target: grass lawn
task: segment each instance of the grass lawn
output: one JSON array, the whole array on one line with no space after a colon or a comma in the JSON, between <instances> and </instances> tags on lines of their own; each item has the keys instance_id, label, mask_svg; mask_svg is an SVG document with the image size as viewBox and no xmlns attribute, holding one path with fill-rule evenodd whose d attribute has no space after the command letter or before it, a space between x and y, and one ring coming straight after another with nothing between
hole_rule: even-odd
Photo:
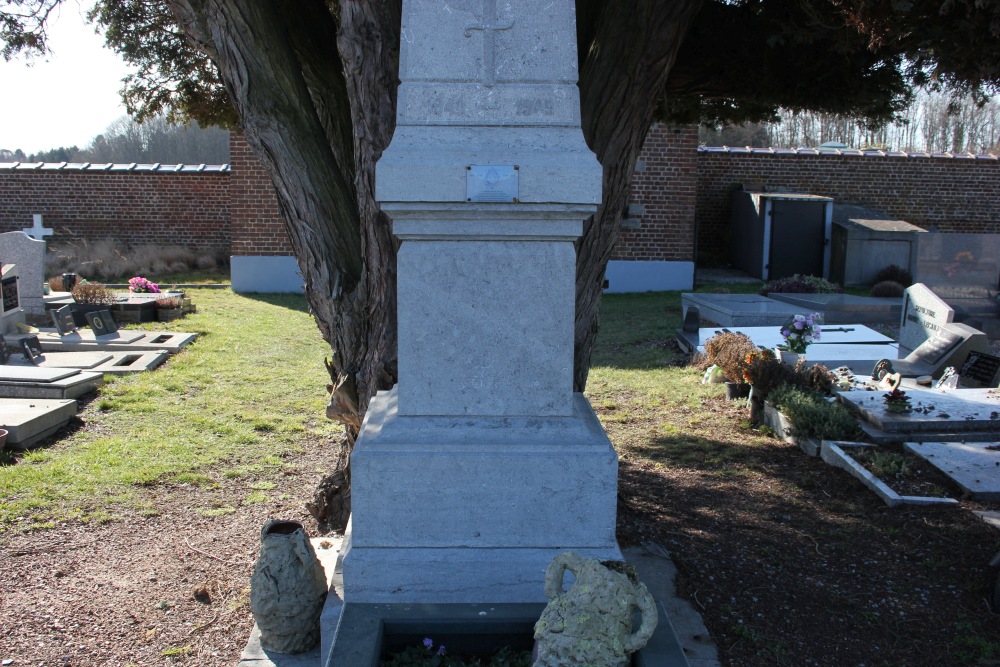
<instances>
[{"instance_id":1,"label":"grass lawn","mask_svg":"<svg viewBox=\"0 0 1000 667\"><path fill-rule=\"evenodd\" d=\"M304 437L336 438L340 428L324 418L326 373L322 360L329 351L309 314L303 297L291 295L239 296L228 290L188 290L199 311L173 323L147 323L145 327L199 333L198 341L154 372L107 378L108 383L81 415L86 422L49 446L19 455L3 451L0 467L0 531L50 526L71 519L88 521L114 518L120 506L143 505L149 513L157 510L136 490L155 483L212 484L214 476L237 477L267 467L281 467L283 456L300 448ZM205 511L227 512L226 506Z\"/></svg>"}]
</instances>

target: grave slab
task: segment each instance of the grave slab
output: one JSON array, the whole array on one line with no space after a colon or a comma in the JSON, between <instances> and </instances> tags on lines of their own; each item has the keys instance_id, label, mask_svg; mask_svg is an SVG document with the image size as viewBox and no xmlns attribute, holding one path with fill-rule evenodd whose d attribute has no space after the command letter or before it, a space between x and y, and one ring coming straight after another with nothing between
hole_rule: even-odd
<instances>
[{"instance_id":1,"label":"grave slab","mask_svg":"<svg viewBox=\"0 0 1000 667\"><path fill-rule=\"evenodd\" d=\"M864 323L895 324L900 321L902 310L902 298L890 298L859 296L848 294L799 294L771 293L768 298L799 307L801 313L821 312L823 325L833 325L859 322Z\"/></svg>"},{"instance_id":2,"label":"grave slab","mask_svg":"<svg viewBox=\"0 0 1000 667\"><path fill-rule=\"evenodd\" d=\"M73 368L114 375L128 374L152 370L162 364L168 357L168 353L160 351L108 352L46 352L38 364L39 368ZM15 366L31 365L30 361L20 356L12 358L9 363Z\"/></svg>"},{"instance_id":3,"label":"grave slab","mask_svg":"<svg viewBox=\"0 0 1000 667\"><path fill-rule=\"evenodd\" d=\"M79 369L53 368L43 368L28 364L27 366L18 366L8 365L0 366L0 382L16 382L49 383L64 379L79 373Z\"/></svg>"},{"instance_id":4,"label":"grave slab","mask_svg":"<svg viewBox=\"0 0 1000 667\"><path fill-rule=\"evenodd\" d=\"M814 349L829 346L839 346L848 345L880 347L895 346L895 340L861 324L845 324L829 326L822 325L821 340L808 347L807 359ZM735 327L712 327L700 328L692 339L698 352L704 352L704 343L712 337L723 332L742 333L748 336L754 344L769 349L773 349L784 342L780 332L780 324L776 326ZM894 359L897 353L893 351L892 355Z\"/></svg>"},{"instance_id":5,"label":"grave slab","mask_svg":"<svg viewBox=\"0 0 1000 667\"><path fill-rule=\"evenodd\" d=\"M1000 442L930 442L904 442L905 449L921 457L957 483L961 488L977 500L990 501L1000 501Z\"/></svg>"},{"instance_id":6,"label":"grave slab","mask_svg":"<svg viewBox=\"0 0 1000 667\"><path fill-rule=\"evenodd\" d=\"M75 400L58 400L3 398L0 402L0 426L8 431L6 446L15 449L29 448L44 438L54 433L65 425L77 412L77 404Z\"/></svg>"},{"instance_id":7,"label":"grave slab","mask_svg":"<svg viewBox=\"0 0 1000 667\"><path fill-rule=\"evenodd\" d=\"M60 379L47 381L32 381L28 380L14 381L0 381L0 398L74 399L94 391L104 383L103 373L88 371L81 371L74 369L67 369L71 374ZM39 369L38 370L54 372L60 369ZM29 370L27 367L18 370Z\"/></svg>"},{"instance_id":8,"label":"grave slab","mask_svg":"<svg viewBox=\"0 0 1000 667\"><path fill-rule=\"evenodd\" d=\"M57 333L44 331L39 333L38 337L44 351L116 351L123 352L166 351L172 355L196 340L197 334L173 332L120 331L113 335L97 337L89 330L81 330L76 333L60 337Z\"/></svg>"},{"instance_id":9,"label":"grave slab","mask_svg":"<svg viewBox=\"0 0 1000 667\"><path fill-rule=\"evenodd\" d=\"M1000 390L970 388L945 390L925 389L907 389L914 410L909 413L890 413L885 406L881 391L857 391L841 392L838 396L839 400L860 415L867 422L887 434L894 433L898 435L925 432L949 432L958 433L1000 430Z\"/></svg>"},{"instance_id":10,"label":"grave slab","mask_svg":"<svg viewBox=\"0 0 1000 667\"><path fill-rule=\"evenodd\" d=\"M948 304L925 285L918 283L907 288L904 295L900 325L899 341L901 349L907 352L914 350L941 330L942 326L954 320L954 311Z\"/></svg>"},{"instance_id":11,"label":"grave slab","mask_svg":"<svg viewBox=\"0 0 1000 667\"><path fill-rule=\"evenodd\" d=\"M682 293L682 314L690 306L698 307L702 320L706 320L725 327L738 327L779 326L795 314L803 312L801 308L766 297L752 294L716 294Z\"/></svg>"}]
</instances>

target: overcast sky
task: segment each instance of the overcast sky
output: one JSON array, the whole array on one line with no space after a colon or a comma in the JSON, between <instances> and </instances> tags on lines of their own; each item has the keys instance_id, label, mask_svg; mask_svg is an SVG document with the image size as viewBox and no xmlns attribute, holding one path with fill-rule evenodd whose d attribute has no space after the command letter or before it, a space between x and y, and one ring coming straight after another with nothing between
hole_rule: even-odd
<instances>
[{"instance_id":1,"label":"overcast sky","mask_svg":"<svg viewBox=\"0 0 1000 667\"><path fill-rule=\"evenodd\" d=\"M103 47L103 40L85 20L86 8L76 0L67 0L57 9L49 34L50 54L29 64L22 55L7 63L0 57L0 89L4 95L0 107L0 149L23 150L26 154L58 147L78 145L81 149L116 119L126 114L118 92L122 85L120 80L130 71L114 52Z\"/></svg>"}]
</instances>

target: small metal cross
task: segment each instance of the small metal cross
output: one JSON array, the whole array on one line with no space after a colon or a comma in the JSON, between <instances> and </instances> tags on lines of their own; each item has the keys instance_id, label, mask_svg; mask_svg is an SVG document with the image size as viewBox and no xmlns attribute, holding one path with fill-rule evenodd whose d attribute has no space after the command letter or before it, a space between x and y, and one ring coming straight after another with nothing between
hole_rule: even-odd
<instances>
[{"instance_id":1,"label":"small metal cross","mask_svg":"<svg viewBox=\"0 0 1000 667\"><path fill-rule=\"evenodd\" d=\"M482 23L466 25L463 36L470 38L473 30L481 30L483 34L484 62L483 84L488 88L492 88L496 82L496 32L508 30L513 26L513 20L503 24L497 20L496 0L483 0L483 6Z\"/></svg>"}]
</instances>

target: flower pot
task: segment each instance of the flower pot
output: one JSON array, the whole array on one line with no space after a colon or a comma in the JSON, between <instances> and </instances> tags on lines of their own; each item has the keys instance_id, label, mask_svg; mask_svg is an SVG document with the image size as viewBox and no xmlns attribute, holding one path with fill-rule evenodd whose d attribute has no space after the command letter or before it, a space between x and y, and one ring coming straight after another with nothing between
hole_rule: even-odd
<instances>
[{"instance_id":1,"label":"flower pot","mask_svg":"<svg viewBox=\"0 0 1000 667\"><path fill-rule=\"evenodd\" d=\"M8 435L8 430L4 429L0 429L0 450L3 450L5 448Z\"/></svg>"},{"instance_id":2,"label":"flower pot","mask_svg":"<svg viewBox=\"0 0 1000 667\"><path fill-rule=\"evenodd\" d=\"M157 320L161 322L168 322L185 317L186 311L182 308L165 309L160 308L157 311Z\"/></svg>"},{"instance_id":3,"label":"flower pot","mask_svg":"<svg viewBox=\"0 0 1000 667\"><path fill-rule=\"evenodd\" d=\"M746 398L750 395L751 385L744 383L726 382L725 385L726 396L727 400L732 400L742 398Z\"/></svg>"},{"instance_id":4,"label":"flower pot","mask_svg":"<svg viewBox=\"0 0 1000 667\"><path fill-rule=\"evenodd\" d=\"M775 353L779 361L784 364L794 367L798 364L800 359L805 360L805 356L804 353L797 353L776 348Z\"/></svg>"}]
</instances>

